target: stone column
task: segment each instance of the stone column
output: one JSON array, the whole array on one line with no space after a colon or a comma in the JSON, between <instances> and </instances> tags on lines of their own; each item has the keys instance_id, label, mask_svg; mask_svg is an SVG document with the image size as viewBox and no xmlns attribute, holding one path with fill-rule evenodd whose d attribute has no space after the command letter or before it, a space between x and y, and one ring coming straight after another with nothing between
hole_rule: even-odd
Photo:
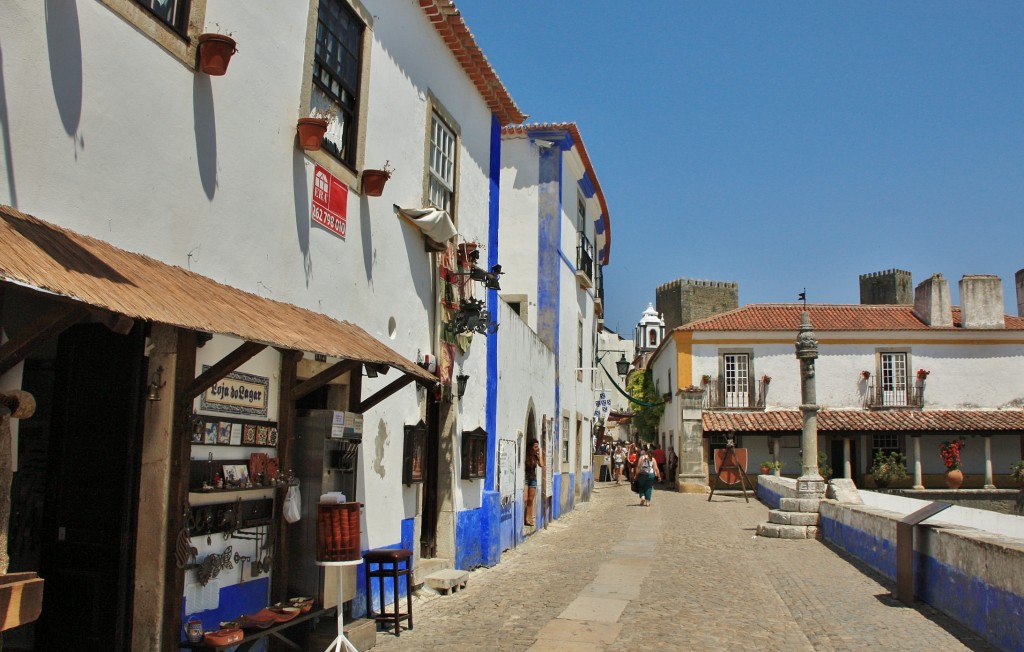
<instances>
[{"instance_id":1,"label":"stone column","mask_svg":"<svg viewBox=\"0 0 1024 652\"><path fill-rule=\"evenodd\" d=\"M818 344L811 326L809 313L805 310L801 315L801 324L795 347L801 370L801 394L802 402L800 408L803 416L802 445L803 466L801 475L797 481L797 490L798 498L822 498L825 492L825 482L820 474L818 466L817 417L818 407L816 403L815 380L815 360L818 356Z\"/></svg>"},{"instance_id":2,"label":"stone column","mask_svg":"<svg viewBox=\"0 0 1024 652\"><path fill-rule=\"evenodd\" d=\"M993 477L991 446L991 435L984 435L985 470L984 489L995 489Z\"/></svg>"},{"instance_id":3,"label":"stone column","mask_svg":"<svg viewBox=\"0 0 1024 652\"><path fill-rule=\"evenodd\" d=\"M847 479L852 479L852 468L850 456L851 450L851 443L849 437L843 437L843 477Z\"/></svg>"},{"instance_id":4,"label":"stone column","mask_svg":"<svg viewBox=\"0 0 1024 652\"><path fill-rule=\"evenodd\" d=\"M780 460L781 456L781 437L774 437L773 455L773 459L777 464ZM777 466L773 471L774 476L781 477L781 468Z\"/></svg>"},{"instance_id":5,"label":"stone column","mask_svg":"<svg viewBox=\"0 0 1024 652\"><path fill-rule=\"evenodd\" d=\"M913 436L911 437L913 444L913 484L912 488L916 490L923 490L924 488L922 480L922 469L920 443L920 436Z\"/></svg>"},{"instance_id":6,"label":"stone column","mask_svg":"<svg viewBox=\"0 0 1024 652\"><path fill-rule=\"evenodd\" d=\"M679 459L678 481L678 491L686 493L706 493L709 488L707 474L704 467L703 429L701 412L704 393L702 389L692 390L685 388L680 391L682 415L682 424L677 451Z\"/></svg>"}]
</instances>

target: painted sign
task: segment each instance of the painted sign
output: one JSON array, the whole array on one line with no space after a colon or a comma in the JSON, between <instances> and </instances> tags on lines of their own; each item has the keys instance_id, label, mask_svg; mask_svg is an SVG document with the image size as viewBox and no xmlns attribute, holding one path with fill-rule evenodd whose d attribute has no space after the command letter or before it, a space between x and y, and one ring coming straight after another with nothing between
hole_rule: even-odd
<instances>
[{"instance_id":1,"label":"painted sign","mask_svg":"<svg viewBox=\"0 0 1024 652\"><path fill-rule=\"evenodd\" d=\"M313 183L313 196L311 210L311 219L322 226L342 237L346 237L347 219L348 186L343 183L317 164L315 168Z\"/></svg>"},{"instance_id":2,"label":"painted sign","mask_svg":"<svg viewBox=\"0 0 1024 652\"><path fill-rule=\"evenodd\" d=\"M200 410L239 415L250 415L266 417L268 413L269 378L252 374L235 371L230 373L200 395ZM210 365L203 365L203 372L209 369Z\"/></svg>"},{"instance_id":3,"label":"painted sign","mask_svg":"<svg viewBox=\"0 0 1024 652\"><path fill-rule=\"evenodd\" d=\"M515 483L517 471L517 443L513 440L501 439L498 443L499 447L498 456L498 471L497 475L501 504L506 506L514 501L516 488Z\"/></svg>"},{"instance_id":4,"label":"painted sign","mask_svg":"<svg viewBox=\"0 0 1024 652\"><path fill-rule=\"evenodd\" d=\"M726 484L731 485L738 484L741 480L741 468L744 475L746 471L748 458L747 449L743 448L726 448L714 450L714 456L715 468L720 480Z\"/></svg>"}]
</instances>

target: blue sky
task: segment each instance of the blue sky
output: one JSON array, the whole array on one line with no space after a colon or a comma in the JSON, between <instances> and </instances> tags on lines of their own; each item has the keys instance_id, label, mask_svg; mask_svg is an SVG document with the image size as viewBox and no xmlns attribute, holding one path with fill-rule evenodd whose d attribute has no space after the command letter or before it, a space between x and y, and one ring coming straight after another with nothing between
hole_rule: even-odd
<instances>
[{"instance_id":1,"label":"blue sky","mask_svg":"<svg viewBox=\"0 0 1024 652\"><path fill-rule=\"evenodd\" d=\"M893 268L910 270L915 285L937 271L949 279L954 303L958 303L957 281L965 274L996 274L1003 280L1006 313L1016 314L1014 273L1024 267L1024 2L877 2L872 0L812 2L518 0L513 3L461 0L457 5L487 57L530 122L577 122L607 199L612 225L612 253L606 272L606 325L628 338L659 284L681 277L738 282L740 303L794 302L805 286L809 303L858 303L858 275Z\"/></svg>"}]
</instances>

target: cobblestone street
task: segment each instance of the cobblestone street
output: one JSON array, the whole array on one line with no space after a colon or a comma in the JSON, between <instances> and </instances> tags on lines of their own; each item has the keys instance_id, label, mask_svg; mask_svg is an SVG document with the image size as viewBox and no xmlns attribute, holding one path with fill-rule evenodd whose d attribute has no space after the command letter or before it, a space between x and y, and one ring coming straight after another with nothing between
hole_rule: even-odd
<instances>
[{"instance_id":1,"label":"cobblestone street","mask_svg":"<svg viewBox=\"0 0 1024 652\"><path fill-rule=\"evenodd\" d=\"M414 629L397 637L380 631L374 650L533 650L537 651L734 650L995 650L927 606L908 608L890 598L891 582L819 542L754 538L755 525L766 520L768 509L753 498L746 504L742 495L716 495L710 504L705 496L656 491L652 508L642 508L627 486L599 483L590 501L504 554L498 567L471 571L467 588L449 596L417 596L414 602Z\"/></svg>"}]
</instances>

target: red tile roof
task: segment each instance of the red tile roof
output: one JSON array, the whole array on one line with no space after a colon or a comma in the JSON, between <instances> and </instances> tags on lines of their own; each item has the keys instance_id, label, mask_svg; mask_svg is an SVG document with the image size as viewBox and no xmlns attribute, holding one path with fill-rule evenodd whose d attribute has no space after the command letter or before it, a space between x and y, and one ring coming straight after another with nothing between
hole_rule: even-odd
<instances>
[{"instance_id":1,"label":"red tile roof","mask_svg":"<svg viewBox=\"0 0 1024 652\"><path fill-rule=\"evenodd\" d=\"M904 305L816 304L752 304L677 327L676 331L798 331L800 323L800 313L805 310L810 313L811 323L815 331L878 331L939 330L939 328L927 325L914 315L912 306ZM1024 318L1005 315L1006 329L1024 330ZM953 326L941 330L963 329L960 310L955 306L952 310Z\"/></svg>"},{"instance_id":2,"label":"red tile roof","mask_svg":"<svg viewBox=\"0 0 1024 652\"><path fill-rule=\"evenodd\" d=\"M543 131L564 130L568 131L572 138L578 154L593 184L601 207L604 224L604 232L605 242L601 264L608 265L610 257L611 239L610 216L603 191L577 125L572 122L563 122L559 123L537 123L522 125L507 126L502 129L502 135L527 135L531 132Z\"/></svg>"},{"instance_id":3,"label":"red tile roof","mask_svg":"<svg viewBox=\"0 0 1024 652\"><path fill-rule=\"evenodd\" d=\"M527 116L521 112L483 53L452 0L419 0L420 7L474 84L502 126L523 122Z\"/></svg>"},{"instance_id":4,"label":"red tile roof","mask_svg":"<svg viewBox=\"0 0 1024 652\"><path fill-rule=\"evenodd\" d=\"M817 426L820 433L830 433L873 431L923 431L946 432L981 431L1024 431L1024 410L930 410L918 411L902 410L880 411L852 410L825 410L818 411ZM775 410L762 412L718 412L706 411L702 414L704 431L712 432L785 432L794 433L802 431L802 416L799 410Z\"/></svg>"}]
</instances>

